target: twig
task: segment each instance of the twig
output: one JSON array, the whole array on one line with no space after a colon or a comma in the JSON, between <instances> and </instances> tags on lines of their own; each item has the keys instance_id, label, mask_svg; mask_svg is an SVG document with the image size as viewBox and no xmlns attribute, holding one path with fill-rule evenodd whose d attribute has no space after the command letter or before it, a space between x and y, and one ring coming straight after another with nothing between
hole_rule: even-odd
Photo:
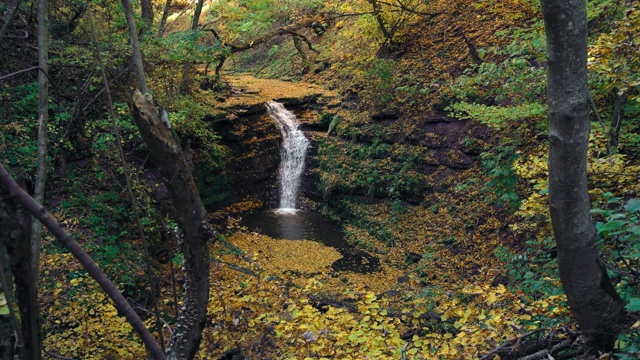
<instances>
[{"instance_id":1,"label":"twig","mask_svg":"<svg viewBox=\"0 0 640 360\"><path fill-rule=\"evenodd\" d=\"M1 77L0 76L0 81L4 80L10 77L34 70L39 69L37 70L43 71L43 69L38 66L33 66L35 67L32 67L14 72Z\"/></svg>"},{"instance_id":2,"label":"twig","mask_svg":"<svg viewBox=\"0 0 640 360\"><path fill-rule=\"evenodd\" d=\"M616 172L608 171L600 171L602 172L593 173L589 175L603 175L608 174L612 175L625 176L637 178L640 178L640 175L638 174L633 174Z\"/></svg>"},{"instance_id":3,"label":"twig","mask_svg":"<svg viewBox=\"0 0 640 360\"><path fill-rule=\"evenodd\" d=\"M518 359L519 360L532 360L539 359L546 355L550 355L554 353L556 351L563 348L567 347L571 345L573 341L571 338L569 338L553 346L550 350L544 349L537 352Z\"/></svg>"},{"instance_id":4,"label":"twig","mask_svg":"<svg viewBox=\"0 0 640 360\"><path fill-rule=\"evenodd\" d=\"M520 342L522 340L536 333L547 330L547 328L540 328L529 332L522 335L517 338L511 339L504 342L492 350L484 356L479 359L481 360L487 360L493 355L497 353L509 345L516 344Z\"/></svg>"},{"instance_id":5,"label":"twig","mask_svg":"<svg viewBox=\"0 0 640 360\"><path fill-rule=\"evenodd\" d=\"M611 271L619 275L633 278L640 279L640 275L639 277L637 273L634 269L630 269L635 271L630 272L625 272L617 268L610 265L600 257L599 260L600 262L606 269Z\"/></svg>"},{"instance_id":6,"label":"twig","mask_svg":"<svg viewBox=\"0 0 640 360\"><path fill-rule=\"evenodd\" d=\"M225 265L229 268L245 274L253 276L259 279L259 275L256 273L243 267L235 265L219 260L216 260L219 262Z\"/></svg>"},{"instance_id":7,"label":"twig","mask_svg":"<svg viewBox=\"0 0 640 360\"><path fill-rule=\"evenodd\" d=\"M21 33L23 35L9 35L8 33L2 36L2 38L7 38L22 39L26 39L30 36L29 35L28 31L24 30L12 30L17 33Z\"/></svg>"},{"instance_id":8,"label":"twig","mask_svg":"<svg viewBox=\"0 0 640 360\"><path fill-rule=\"evenodd\" d=\"M609 140L609 135L607 131L606 132L606 127L601 117L597 108L594 100L590 92L588 92L588 96L590 101L591 107L594 113L602 128L603 133L607 139L607 155L611 154L611 146Z\"/></svg>"},{"instance_id":9,"label":"twig","mask_svg":"<svg viewBox=\"0 0 640 360\"><path fill-rule=\"evenodd\" d=\"M159 317L158 318L165 326L168 330L171 337L173 334L172 328L170 326L165 320ZM155 317L157 315L153 313L153 312L146 309L138 306L139 307L134 307L134 309L140 310L146 313Z\"/></svg>"}]
</instances>

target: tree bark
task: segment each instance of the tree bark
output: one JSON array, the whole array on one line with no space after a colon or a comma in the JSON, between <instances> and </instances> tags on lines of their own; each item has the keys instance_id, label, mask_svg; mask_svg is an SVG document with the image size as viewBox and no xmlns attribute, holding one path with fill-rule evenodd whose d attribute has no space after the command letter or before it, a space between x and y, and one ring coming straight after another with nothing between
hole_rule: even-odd
<instances>
[{"instance_id":1,"label":"tree bark","mask_svg":"<svg viewBox=\"0 0 640 360\"><path fill-rule=\"evenodd\" d=\"M129 30L130 39L132 47L133 53L133 58L135 66L136 73L136 77L138 84L139 89L143 94L148 92L148 90L144 73L144 69L142 60L142 56L138 39L137 30L135 24L135 20L133 15L133 11L129 0L120 0L124 8L126 20L128 24Z\"/></svg>"},{"instance_id":2,"label":"tree bark","mask_svg":"<svg viewBox=\"0 0 640 360\"><path fill-rule=\"evenodd\" d=\"M619 143L619 135L625 112L624 111L624 106L626 102L626 98L627 96L626 92L619 94L618 95L616 91L616 95L614 107L614 111L613 115L609 129L609 147L610 151L617 151Z\"/></svg>"},{"instance_id":3,"label":"tree bark","mask_svg":"<svg viewBox=\"0 0 640 360\"><path fill-rule=\"evenodd\" d=\"M190 61L186 60L183 66L183 73L179 92L183 94L187 92L189 84L189 79L188 74L190 70ZM194 33L197 31L199 20L201 13L203 4L203 0L198 0L195 10L191 29Z\"/></svg>"},{"instance_id":4,"label":"tree bark","mask_svg":"<svg viewBox=\"0 0 640 360\"><path fill-rule=\"evenodd\" d=\"M618 331L619 324L624 314L624 305L611 283L606 271L599 261L599 255L596 245L596 231L590 216L590 206L587 182L587 150L590 131L587 79L587 24L585 0L543 0L542 5L547 41L548 81L547 85L549 126L549 199L551 218L558 249L558 264L560 277L572 312L582 330L595 348L606 351L612 347Z\"/></svg>"},{"instance_id":5,"label":"tree bark","mask_svg":"<svg viewBox=\"0 0 640 360\"><path fill-rule=\"evenodd\" d=\"M150 30L153 23L153 12L152 1L150 0L140 0L141 12L141 16L145 21L146 28L145 31L146 32Z\"/></svg>"},{"instance_id":6,"label":"tree bark","mask_svg":"<svg viewBox=\"0 0 640 360\"><path fill-rule=\"evenodd\" d=\"M206 222L206 212L200 198L195 181L185 160L181 147L176 141L166 121L167 114L157 103L150 94L135 92L131 106L131 113L154 160L159 166L176 210L178 224L183 233L182 250L184 255L185 285L184 301L168 350L168 359L192 359L198 349L205 323L209 292L209 243L215 233Z\"/></svg>"},{"instance_id":7,"label":"tree bark","mask_svg":"<svg viewBox=\"0 0 640 360\"><path fill-rule=\"evenodd\" d=\"M20 245L16 247L18 256L22 258L14 271L16 286L26 287L23 291L17 290L18 299L23 317L23 335L25 343L25 350L29 346L27 358L36 360L41 358L37 300L37 287L40 271L40 256L42 225L38 220L31 222L32 228L30 232L30 249L25 251ZM48 28L49 27L47 0L39 0L38 5L38 60L41 71L38 72L39 92L39 104L37 152L37 170L34 193L35 202L43 205L47 173L47 134L48 112ZM28 308L27 312L22 310L23 306ZM15 273L18 268L21 273ZM27 279L21 278L28 275ZM9 247L7 251L11 254Z\"/></svg>"},{"instance_id":8,"label":"tree bark","mask_svg":"<svg viewBox=\"0 0 640 360\"><path fill-rule=\"evenodd\" d=\"M165 28L167 19L169 14L169 9L170 11L172 1L170 0L166 0L166 2L164 8L162 17L159 26L157 36L157 38L162 38Z\"/></svg>"},{"instance_id":9,"label":"tree bark","mask_svg":"<svg viewBox=\"0 0 640 360\"><path fill-rule=\"evenodd\" d=\"M73 238L48 212L21 188L18 185L11 177L4 167L0 163L0 193L6 189L9 198L18 202L35 218L42 222L58 240L62 243L87 271L88 274L103 288L105 292L112 300L116 308L127 320L140 337L151 355L158 360L163 360L166 358L162 350L155 341L140 318L126 300L116 287L106 276L98 266ZM0 229L5 229L5 227L0 227Z\"/></svg>"},{"instance_id":10,"label":"tree bark","mask_svg":"<svg viewBox=\"0 0 640 360\"><path fill-rule=\"evenodd\" d=\"M14 0L9 3L7 7L8 7L5 11L5 16L3 16L3 24L1 29L0 27L0 39L5 36L10 26L14 16L18 9L21 2L21 0Z\"/></svg>"},{"instance_id":11,"label":"tree bark","mask_svg":"<svg viewBox=\"0 0 640 360\"><path fill-rule=\"evenodd\" d=\"M163 176L176 211L178 225L182 232L181 247L184 258L185 279L183 305L167 350L167 358L176 360L191 359L195 356L202 338L202 331L205 326L210 284L209 243L215 233L206 222L206 212L200 198L195 182L180 146L173 135L167 113L153 98L148 92L141 61L135 61L141 91L134 92L130 110L153 159L158 165ZM132 36L131 40L135 58L140 57L138 39ZM132 16L126 16L131 35L137 34ZM126 12L130 13L131 8L127 0L122 0ZM197 17L194 17L194 23L197 28Z\"/></svg>"},{"instance_id":12,"label":"tree bark","mask_svg":"<svg viewBox=\"0 0 640 360\"><path fill-rule=\"evenodd\" d=\"M27 214L12 200L4 187L0 185L0 229L0 239L7 252L15 289L21 321L20 328L22 343L18 344L20 348L20 359L41 359L40 342L40 332L39 313L37 301L37 288L35 280L37 279L33 272L34 268L31 262L33 258L30 245L32 222L31 216ZM8 287L13 285L7 283Z\"/></svg>"}]
</instances>

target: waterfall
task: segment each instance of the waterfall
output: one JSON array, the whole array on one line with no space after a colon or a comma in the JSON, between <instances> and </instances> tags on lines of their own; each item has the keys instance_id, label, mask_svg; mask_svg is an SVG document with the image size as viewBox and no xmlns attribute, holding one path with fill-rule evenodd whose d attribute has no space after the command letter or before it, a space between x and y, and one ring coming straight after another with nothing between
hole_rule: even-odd
<instances>
[{"instance_id":1,"label":"waterfall","mask_svg":"<svg viewBox=\"0 0 640 360\"><path fill-rule=\"evenodd\" d=\"M291 212L295 211L300 187L301 177L305 163L306 152L310 142L298 128L300 124L295 115L289 111L280 103L270 101L267 105L268 114L275 120L278 127L282 133L283 141L281 148L280 183L280 211Z\"/></svg>"}]
</instances>

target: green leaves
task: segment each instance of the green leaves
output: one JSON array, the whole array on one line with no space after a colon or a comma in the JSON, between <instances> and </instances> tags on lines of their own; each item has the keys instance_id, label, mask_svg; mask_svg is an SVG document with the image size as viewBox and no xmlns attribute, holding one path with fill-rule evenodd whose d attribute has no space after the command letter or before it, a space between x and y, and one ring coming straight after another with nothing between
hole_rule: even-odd
<instances>
[{"instance_id":1,"label":"green leaves","mask_svg":"<svg viewBox=\"0 0 640 360\"><path fill-rule=\"evenodd\" d=\"M8 315L10 312L10 310L4 293L2 292L0 292L0 315Z\"/></svg>"},{"instance_id":2,"label":"green leaves","mask_svg":"<svg viewBox=\"0 0 640 360\"><path fill-rule=\"evenodd\" d=\"M627 212L632 213L640 212L640 200L633 198L635 199L630 199L625 205L625 210L626 208Z\"/></svg>"},{"instance_id":3,"label":"green leaves","mask_svg":"<svg viewBox=\"0 0 640 360\"><path fill-rule=\"evenodd\" d=\"M636 297L632 297L629 302L626 306L627 311L638 312L640 311L640 298Z\"/></svg>"}]
</instances>

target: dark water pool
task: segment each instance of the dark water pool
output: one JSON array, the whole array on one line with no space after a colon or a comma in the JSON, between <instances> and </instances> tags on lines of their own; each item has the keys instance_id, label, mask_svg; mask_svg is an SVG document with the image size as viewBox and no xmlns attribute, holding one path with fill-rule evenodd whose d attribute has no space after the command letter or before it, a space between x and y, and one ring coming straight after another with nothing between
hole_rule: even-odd
<instances>
[{"instance_id":1,"label":"dark water pool","mask_svg":"<svg viewBox=\"0 0 640 360\"><path fill-rule=\"evenodd\" d=\"M298 210L294 211L286 211L270 210L255 215L245 220L243 224L251 230L256 230L261 233L276 239L297 240L307 240L316 241L336 249L343 257L332 264L332 268L336 271L349 271L359 273L368 273L378 270L380 265L378 258L358 249L351 245L344 239L344 235L336 225L328 219L319 214L314 212Z\"/></svg>"}]
</instances>

